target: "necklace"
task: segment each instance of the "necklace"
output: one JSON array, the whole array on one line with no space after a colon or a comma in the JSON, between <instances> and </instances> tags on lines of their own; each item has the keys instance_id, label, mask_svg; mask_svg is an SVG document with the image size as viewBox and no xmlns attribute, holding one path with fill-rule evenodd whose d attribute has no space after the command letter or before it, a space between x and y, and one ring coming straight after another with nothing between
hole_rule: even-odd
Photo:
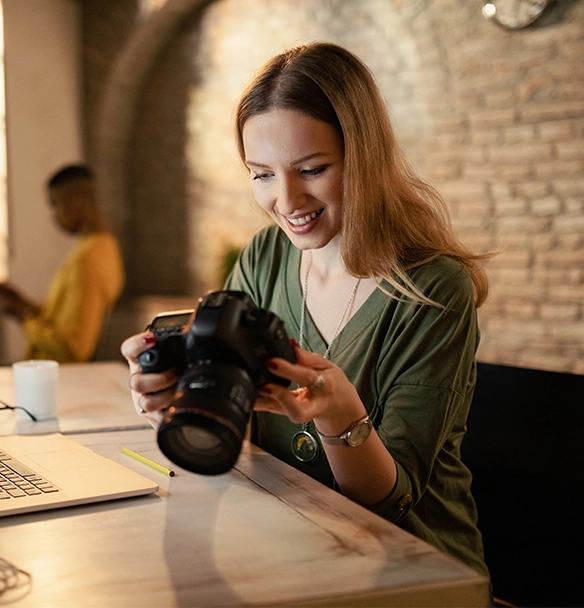
<instances>
[{"instance_id":1,"label":"necklace","mask_svg":"<svg viewBox=\"0 0 584 608\"><path fill-rule=\"evenodd\" d=\"M301 430L294 435L292 439L292 452L297 459L303 462L309 462L316 458L318 451L318 444L314 436L308 432L308 422L302 423ZM309 251L303 286L301 315L300 320L299 347L304 348L304 328L305 324L308 278L312 262L312 252ZM352 291L344 311L338 323L332 338L328 345L324 354L324 359L329 359L332 346L343 326L346 317L352 305L362 278L358 278Z\"/></svg>"}]
</instances>

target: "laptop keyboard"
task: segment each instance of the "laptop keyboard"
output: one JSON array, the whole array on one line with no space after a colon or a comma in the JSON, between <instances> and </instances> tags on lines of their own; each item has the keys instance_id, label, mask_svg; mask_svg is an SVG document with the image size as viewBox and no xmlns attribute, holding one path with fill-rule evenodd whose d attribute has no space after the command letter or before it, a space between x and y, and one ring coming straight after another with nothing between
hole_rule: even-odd
<instances>
[{"instance_id":1,"label":"laptop keyboard","mask_svg":"<svg viewBox=\"0 0 584 608\"><path fill-rule=\"evenodd\" d=\"M40 495L44 493L49 493L58 492L59 489L48 481L12 457L4 451L0 450L0 500L24 497L30 495Z\"/></svg>"}]
</instances>

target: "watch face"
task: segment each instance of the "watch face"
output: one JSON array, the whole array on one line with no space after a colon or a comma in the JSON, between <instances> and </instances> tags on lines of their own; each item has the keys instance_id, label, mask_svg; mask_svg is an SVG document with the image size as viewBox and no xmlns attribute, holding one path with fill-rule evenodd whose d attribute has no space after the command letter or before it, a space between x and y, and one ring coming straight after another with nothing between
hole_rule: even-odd
<instances>
[{"instance_id":1,"label":"watch face","mask_svg":"<svg viewBox=\"0 0 584 608\"><path fill-rule=\"evenodd\" d=\"M363 421L354 428L350 432L346 438L347 443L352 447L356 447L362 444L368 437L372 429L372 425L369 419Z\"/></svg>"},{"instance_id":2,"label":"watch face","mask_svg":"<svg viewBox=\"0 0 584 608\"><path fill-rule=\"evenodd\" d=\"M518 29L529 26L537 20L541 15L550 2L550 0L491 0L483 4L483 14L486 18L491 19L500 25L508 29Z\"/></svg>"}]
</instances>

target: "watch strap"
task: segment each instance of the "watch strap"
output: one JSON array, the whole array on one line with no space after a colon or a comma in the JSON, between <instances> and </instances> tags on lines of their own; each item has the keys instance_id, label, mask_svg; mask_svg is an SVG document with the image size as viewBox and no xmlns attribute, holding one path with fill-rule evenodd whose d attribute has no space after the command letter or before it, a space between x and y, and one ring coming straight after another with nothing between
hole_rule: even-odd
<instances>
[{"instance_id":1,"label":"watch strap","mask_svg":"<svg viewBox=\"0 0 584 608\"><path fill-rule=\"evenodd\" d=\"M368 425L372 430L372 424L368 415L366 415L354 422L338 436L328 436L321 434L315 426L315 428L318 435L322 442L329 445L342 445L350 447L357 447L347 441L356 427L363 425Z\"/></svg>"}]
</instances>

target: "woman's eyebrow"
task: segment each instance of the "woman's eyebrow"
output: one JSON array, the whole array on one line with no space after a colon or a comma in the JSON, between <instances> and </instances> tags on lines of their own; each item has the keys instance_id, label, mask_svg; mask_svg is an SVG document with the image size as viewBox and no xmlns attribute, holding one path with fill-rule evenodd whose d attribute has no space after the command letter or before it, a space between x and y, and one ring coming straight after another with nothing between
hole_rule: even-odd
<instances>
[{"instance_id":1,"label":"woman's eyebrow","mask_svg":"<svg viewBox=\"0 0 584 608\"><path fill-rule=\"evenodd\" d=\"M331 154L324 152L316 152L302 157L292 162L290 166L294 166L315 158L328 156ZM245 163L248 166L252 166L260 168L269 168L270 165L250 160L246 160Z\"/></svg>"}]
</instances>

